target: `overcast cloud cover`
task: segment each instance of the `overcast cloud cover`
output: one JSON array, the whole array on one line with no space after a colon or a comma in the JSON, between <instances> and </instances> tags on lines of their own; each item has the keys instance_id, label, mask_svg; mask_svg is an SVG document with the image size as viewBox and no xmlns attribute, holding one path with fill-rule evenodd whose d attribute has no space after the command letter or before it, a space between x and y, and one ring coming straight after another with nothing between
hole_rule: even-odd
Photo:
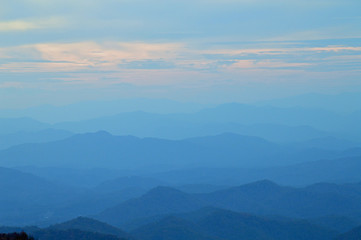
<instances>
[{"instance_id":1,"label":"overcast cloud cover","mask_svg":"<svg viewBox=\"0 0 361 240\"><path fill-rule=\"evenodd\" d=\"M253 101L312 92L331 93L361 90L361 1L357 0L211 0L185 0L181 1L163 0L86 0L3 0L0 7L0 108L31 106L46 102L53 104L63 104L92 99L107 99L137 97L154 98L168 98L176 100L206 102Z\"/></svg>"}]
</instances>

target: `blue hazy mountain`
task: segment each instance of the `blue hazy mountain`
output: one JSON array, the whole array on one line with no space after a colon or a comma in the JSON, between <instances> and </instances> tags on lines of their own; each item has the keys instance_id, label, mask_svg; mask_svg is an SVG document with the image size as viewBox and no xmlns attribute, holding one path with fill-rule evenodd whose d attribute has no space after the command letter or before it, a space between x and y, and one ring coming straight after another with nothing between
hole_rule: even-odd
<instances>
[{"instance_id":1,"label":"blue hazy mountain","mask_svg":"<svg viewBox=\"0 0 361 240\"><path fill-rule=\"evenodd\" d=\"M206 184L183 184L179 185L173 186L177 189L184 192L189 193L208 193L228 188L229 186L220 185Z\"/></svg>"},{"instance_id":2,"label":"blue hazy mountain","mask_svg":"<svg viewBox=\"0 0 361 240\"><path fill-rule=\"evenodd\" d=\"M361 177L359 173L361 168L361 155L357 155L359 150L354 149L355 157L345 157L326 160L326 159L301 163L297 164L293 164L286 166L255 168L207 168L181 169L150 174L147 176L165 181L172 185L189 184L207 184L231 186L263 179L269 179L281 184L297 186L303 186L319 182L341 183L356 182L361 182Z\"/></svg>"},{"instance_id":3,"label":"blue hazy mountain","mask_svg":"<svg viewBox=\"0 0 361 240\"><path fill-rule=\"evenodd\" d=\"M63 239L72 240L128 240L125 238L121 238L114 235L98 233L99 232L85 231L74 229L60 230L48 228L24 227L0 227L0 231L8 234L9 238L3 238L2 234L0 234L0 240L12 240L17 239L15 240L26 239L24 238L20 238L16 236L18 234L22 232L27 232L24 234L31 236L30 240L36 239L37 240L65 240Z\"/></svg>"},{"instance_id":4,"label":"blue hazy mountain","mask_svg":"<svg viewBox=\"0 0 361 240\"><path fill-rule=\"evenodd\" d=\"M352 229L360 225L360 220L357 216L356 218L348 216L348 217L344 216L334 215L329 215L327 216L319 217L315 218L311 218L307 219L307 221L315 225L322 227L326 229L331 229L341 234L351 230Z\"/></svg>"},{"instance_id":5,"label":"blue hazy mountain","mask_svg":"<svg viewBox=\"0 0 361 240\"><path fill-rule=\"evenodd\" d=\"M69 137L73 135L73 133L69 132L70 131L51 129L43 129L45 130L35 131L37 132L30 131L26 131L28 132L22 131L18 132L4 135L0 135L0 150L3 149L9 148L9 147L26 143L42 143L54 141L64 139Z\"/></svg>"},{"instance_id":6,"label":"blue hazy mountain","mask_svg":"<svg viewBox=\"0 0 361 240\"><path fill-rule=\"evenodd\" d=\"M130 171L114 169L98 168L80 168L58 167L47 167L25 166L15 168L21 171L30 173L53 182L60 183L58 184L73 186L78 187L93 188L102 183L108 181L115 179L122 176L133 176L139 174L135 171Z\"/></svg>"},{"instance_id":7,"label":"blue hazy mountain","mask_svg":"<svg viewBox=\"0 0 361 240\"><path fill-rule=\"evenodd\" d=\"M269 175L273 180L287 184L287 182L295 184L302 185L318 182L346 183L351 182L357 182L361 181L359 173L361 168L361 155L358 155L359 149L355 149L356 157L347 157L339 158L328 160L321 160L298 164L291 166L283 168L274 169L270 171L272 175Z\"/></svg>"},{"instance_id":8,"label":"blue hazy mountain","mask_svg":"<svg viewBox=\"0 0 361 240\"><path fill-rule=\"evenodd\" d=\"M252 240L257 239L264 240L283 239L322 240L331 239L336 236L335 232L318 227L302 221L277 221L245 214L213 208L205 208L192 213L166 217L160 220L138 228L130 232L139 239L151 240L156 239L185 239L220 239L235 240L239 239Z\"/></svg>"},{"instance_id":9,"label":"blue hazy mountain","mask_svg":"<svg viewBox=\"0 0 361 240\"><path fill-rule=\"evenodd\" d=\"M249 214L240 213L209 207L181 214L165 216L160 219L132 230L129 234L117 228L99 221L90 218L80 217L61 223L44 228L32 227L0 227L0 231L6 233L19 232L24 231L38 239L44 240L63 239L80 239L109 240L132 239L145 240L152 239L156 240L160 239L199 240L222 240L249 239L273 240L276 239L307 239L314 240L333 239L337 234L333 231L312 225L305 221L293 220L274 220L267 218L254 216Z\"/></svg>"},{"instance_id":10,"label":"blue hazy mountain","mask_svg":"<svg viewBox=\"0 0 361 240\"><path fill-rule=\"evenodd\" d=\"M282 142L302 140L308 140L314 138L325 137L333 134L321 131L308 126L289 126L278 124L274 124L264 123L260 124L250 123L246 125L231 121L215 122L214 119L206 117L202 119L192 119L194 114L184 115L169 115L140 112L133 112L131 113L124 113L113 116L78 122L67 122L54 125L54 127L76 132L91 132L101 130L105 130L111 133L119 135L134 135L140 137L156 137L172 139L178 139L218 134L225 132L232 132L246 135L257 136L268 139L272 141L278 141Z\"/></svg>"},{"instance_id":11,"label":"blue hazy mountain","mask_svg":"<svg viewBox=\"0 0 361 240\"><path fill-rule=\"evenodd\" d=\"M37 224L46 225L52 223L66 220L81 215L88 215L97 213L131 198L139 197L151 188L151 186L147 187L133 183L134 188L124 185L119 185L111 189L100 191L93 189L77 188L61 185L27 173L12 169L4 168L0 168L0 191L6 194L0 194L0 225L22 225Z\"/></svg>"},{"instance_id":12,"label":"blue hazy mountain","mask_svg":"<svg viewBox=\"0 0 361 240\"><path fill-rule=\"evenodd\" d=\"M337 240L357 240L361 239L361 226L360 226L358 227L357 227L343 234L342 234L335 239Z\"/></svg>"},{"instance_id":13,"label":"blue hazy mountain","mask_svg":"<svg viewBox=\"0 0 361 240\"><path fill-rule=\"evenodd\" d=\"M165 171L159 168L146 169L134 171L112 169L96 168L76 169L70 168L48 167L29 167L29 166L18 168L22 171L30 173L60 184L81 187L93 188L105 182L104 191L111 191L113 187L116 189L127 190L122 187L127 186L129 191L134 190L137 194L142 193L142 189L153 184L174 186L185 191L194 192L208 192L212 190L220 189L224 186L234 186L263 179L269 179L283 185L299 186L303 186L319 182L341 183L354 182L361 182L361 177L359 173L361 168L361 158L357 157L338 158L327 160L319 160L285 166L254 168L214 168L206 167ZM133 189L134 183L140 183L140 185ZM126 181L129 179L136 179L133 182ZM146 179L150 179L149 184L145 183ZM97 188L102 192L102 187ZM353 151L357 156L357 151Z\"/></svg>"},{"instance_id":14,"label":"blue hazy mountain","mask_svg":"<svg viewBox=\"0 0 361 240\"><path fill-rule=\"evenodd\" d=\"M358 111L342 114L320 109L300 108L302 107L283 108L268 106L261 106L257 107L253 106L235 103L230 103L217 106L218 107L202 110L191 116L192 120L211 119L217 122L234 122L242 124L277 124L294 126L305 125L313 127L320 130L327 131L351 134L352 135L355 131L355 127L359 126L360 118L361 116Z\"/></svg>"},{"instance_id":15,"label":"blue hazy mountain","mask_svg":"<svg viewBox=\"0 0 361 240\"><path fill-rule=\"evenodd\" d=\"M211 128L216 129L219 133L226 132L232 132L245 135L254 136L260 137L271 141L282 143L292 142L297 141L306 141L321 138L325 138L333 135L333 133L318 130L309 126L301 125L303 126L291 126L276 124L257 124L245 125L234 123L223 123L221 124L216 124L210 125L208 131L212 133Z\"/></svg>"},{"instance_id":16,"label":"blue hazy mountain","mask_svg":"<svg viewBox=\"0 0 361 240\"><path fill-rule=\"evenodd\" d=\"M11 169L4 168L0 168L0 195L0 209L1 213L0 218L0 223L13 225L16 224L32 224L41 222L52 216L54 208L79 195L82 191L78 189L61 186L30 174Z\"/></svg>"},{"instance_id":17,"label":"blue hazy mountain","mask_svg":"<svg viewBox=\"0 0 361 240\"><path fill-rule=\"evenodd\" d=\"M50 128L50 124L45 123L29 118L0 118L0 135L9 134L25 131L26 132L32 132L42 130L49 128Z\"/></svg>"},{"instance_id":18,"label":"blue hazy mountain","mask_svg":"<svg viewBox=\"0 0 361 240\"><path fill-rule=\"evenodd\" d=\"M52 125L39 123L35 124L34 120L26 119L26 124L17 119L7 119L9 127L4 128L5 133L20 131L36 131L40 129L49 128L63 129L68 131L80 133L91 132L102 130L119 135L132 135L140 137L156 137L174 139L178 139L219 134L225 132L232 132L244 135L258 136L276 142L287 142L304 141L317 138L331 137L344 138L354 140L359 140L358 128L361 117L361 112L341 113L336 113L324 110L295 107L289 108L285 108L266 106L256 106L233 103L229 103L191 113L171 113L165 114L144 112L140 111L134 112L124 112L116 115L104 116L87 120L68 122L62 122ZM29 121L32 121L33 127Z\"/></svg>"},{"instance_id":19,"label":"blue hazy mountain","mask_svg":"<svg viewBox=\"0 0 361 240\"><path fill-rule=\"evenodd\" d=\"M297 188L280 186L270 181L261 181L244 185L204 195L200 198L205 200L215 206L242 212L250 212L255 214L268 215L277 215L301 218L309 218L330 215L330 214L349 216L355 214L360 214L359 208L361 195L361 184L342 185L330 184L316 184L301 188Z\"/></svg>"},{"instance_id":20,"label":"blue hazy mountain","mask_svg":"<svg viewBox=\"0 0 361 240\"><path fill-rule=\"evenodd\" d=\"M165 240L174 240L172 239L181 240L186 240L190 239L197 240L221 240L221 238L216 237L209 234L205 231L191 222L187 221L183 219L172 216L168 216L161 219L161 220L153 222L134 230L131 232L137 239L152 240L160 239Z\"/></svg>"},{"instance_id":21,"label":"blue hazy mountain","mask_svg":"<svg viewBox=\"0 0 361 240\"><path fill-rule=\"evenodd\" d=\"M331 111L336 112L344 113L357 111L361 110L360 101L361 103L361 92L345 92L345 93L329 95L323 94L313 93L301 95L294 96L285 98L276 99L260 102L257 104L263 105L267 105L281 107L298 107L319 109L323 109Z\"/></svg>"},{"instance_id":22,"label":"blue hazy mountain","mask_svg":"<svg viewBox=\"0 0 361 240\"><path fill-rule=\"evenodd\" d=\"M205 104L185 102L181 102L165 99L149 99L140 98L136 99L124 99L104 101L88 101L75 103L68 105L58 106L46 105L22 109L0 109L0 116L4 118L16 118L25 116L46 122L53 123L68 121L78 121L107 116L125 112L142 111L164 114L173 113L182 113L195 112L212 105L213 104Z\"/></svg>"},{"instance_id":23,"label":"blue hazy mountain","mask_svg":"<svg viewBox=\"0 0 361 240\"><path fill-rule=\"evenodd\" d=\"M307 240L318 234L332 238L337 237L333 231L343 232L361 224L361 178L360 174L361 164L360 132L361 112L356 103L342 109L340 105L332 107L323 107L327 99L332 102L332 98L316 96L301 104L297 104L298 99L267 104L249 105L234 103L225 104L201 110L204 106L170 102L163 108L159 103L141 101L125 106L115 102L104 107L106 103L82 104L55 108L51 107L33 109L25 115L33 118L0 118L0 166L15 167L20 170L0 168L0 192L5 193L0 196L0 224L18 225L31 224L43 226L73 219L68 222L45 229L40 229L39 238L48 239L82 237L91 238L95 233L97 239L114 239L126 236L121 230L87 218L75 218L79 216L93 216L107 223L143 234L144 239L159 238L162 231L169 230L166 238L195 239L230 239L241 234L252 239L298 239L302 239L300 233L312 233ZM205 207L226 209L218 212L202 212ZM44 120L51 122L50 124L35 120L37 113ZM345 94L343 104L355 98ZM106 229L114 233L105 232L92 232L93 229ZM248 218L239 212L246 212L253 215ZM310 223L300 222L295 219L306 219ZM224 234L218 229L226 229L228 235ZM258 181L268 178L272 181Z\"/></svg>"},{"instance_id":24,"label":"blue hazy mountain","mask_svg":"<svg viewBox=\"0 0 361 240\"><path fill-rule=\"evenodd\" d=\"M224 132L231 132L262 137L274 141L300 141L323 137L331 136L359 140L358 129L361 118L361 112L341 113L335 113L330 111L297 107L289 108L284 108L268 106L256 106L234 103L229 103L206 109L194 113L180 114L157 114L138 111L118 114L116 115L75 122L66 122L55 124L54 127L80 133L104 130L120 135L133 135L141 137L156 137L176 139L218 134Z\"/></svg>"},{"instance_id":25,"label":"blue hazy mountain","mask_svg":"<svg viewBox=\"0 0 361 240\"><path fill-rule=\"evenodd\" d=\"M316 138L304 141L299 141L290 143L290 146L294 147L303 148L314 148L325 149L344 150L359 147L360 143L359 142L351 141L346 139L338 138L331 136L326 136L328 137L324 137Z\"/></svg>"},{"instance_id":26,"label":"blue hazy mountain","mask_svg":"<svg viewBox=\"0 0 361 240\"><path fill-rule=\"evenodd\" d=\"M80 230L86 232L90 232L116 236L120 238L130 238L129 234L121 230L120 229L110 225L90 218L84 217L77 217L77 218L61 223L53 225L52 225L46 229L53 230L69 230L73 229Z\"/></svg>"},{"instance_id":27,"label":"blue hazy mountain","mask_svg":"<svg viewBox=\"0 0 361 240\"><path fill-rule=\"evenodd\" d=\"M82 239L85 240L89 239L94 240L127 240L124 238L120 238L114 235L104 234L95 232L91 232L83 231L76 229L63 230L49 229L43 229L32 233L33 236L38 240L65 240L63 239L72 240L78 240Z\"/></svg>"},{"instance_id":28,"label":"blue hazy mountain","mask_svg":"<svg viewBox=\"0 0 361 240\"><path fill-rule=\"evenodd\" d=\"M90 190L81 195L71 199L71 201L68 201L54 209L53 218L49 219L47 223L52 223L57 222L60 220L62 221L79 216L92 216L98 214L106 209L111 208L123 202L127 201L131 199L140 197L149 190L138 187L132 188L127 188L120 190L115 190L111 192L101 193Z\"/></svg>"},{"instance_id":29,"label":"blue hazy mountain","mask_svg":"<svg viewBox=\"0 0 361 240\"><path fill-rule=\"evenodd\" d=\"M130 177L121 177L103 182L94 188L93 189L94 191L104 193L118 191L126 189L132 189L136 188L140 189L144 189L148 190L155 187L159 186L163 186L167 185L167 183L154 178L132 176Z\"/></svg>"},{"instance_id":30,"label":"blue hazy mountain","mask_svg":"<svg viewBox=\"0 0 361 240\"><path fill-rule=\"evenodd\" d=\"M257 137L245 136L229 133L213 136L187 139L183 140L170 140L151 138L139 138L131 136L114 136L106 132L91 133L75 135L66 139L48 143L25 144L0 151L0 165L5 166L22 166L35 165L41 167L63 167L106 168L131 169L157 166L158 170L179 167L231 167L254 166L274 166L315 160L325 158L331 158L337 156L352 156L358 153L351 152L335 151L312 148L308 149L294 149L276 144Z\"/></svg>"},{"instance_id":31,"label":"blue hazy mountain","mask_svg":"<svg viewBox=\"0 0 361 240\"><path fill-rule=\"evenodd\" d=\"M197 196L185 193L170 187L158 187L151 190L142 196L141 197L129 200L114 207L106 210L97 215L96 218L100 220L111 224L115 226L119 226L133 220L156 216L157 215L162 215L174 213L186 212L198 209L206 206L206 203L200 200Z\"/></svg>"},{"instance_id":32,"label":"blue hazy mountain","mask_svg":"<svg viewBox=\"0 0 361 240\"><path fill-rule=\"evenodd\" d=\"M106 181L93 188L88 189L88 191L81 195L69 201L63 206L55 210L56 214L60 215L64 219L80 215L94 215L107 208L109 208L127 200L139 197L153 188L165 183L156 179L141 177L134 177L119 177L115 179Z\"/></svg>"},{"instance_id":33,"label":"blue hazy mountain","mask_svg":"<svg viewBox=\"0 0 361 240\"><path fill-rule=\"evenodd\" d=\"M198 111L204 108L213 106L216 104L203 104L192 102L178 102L166 99L150 99L139 98L135 99L123 99L104 101L88 101L59 106L46 105L22 109L0 109L0 116L3 118L17 118L25 116L43 121L52 123L68 121L80 121L88 119L114 115L120 113L141 111L164 114L175 113L189 113ZM359 103L361 100L361 92L345 92L345 93L330 95L316 93L312 93L283 98L266 100L261 102L250 103L247 105L260 106L271 106L281 108L293 108L297 107L330 111L340 113L349 113L361 110Z\"/></svg>"},{"instance_id":34,"label":"blue hazy mountain","mask_svg":"<svg viewBox=\"0 0 361 240\"><path fill-rule=\"evenodd\" d=\"M267 216L283 216L281 217L268 217L275 220L280 219L284 222L294 222L293 218L307 218L312 222L335 231L347 230L361 223L361 187L360 183L339 185L323 183L300 188L281 186L269 181L261 181L208 193L196 194L186 193L170 187L157 187L138 197L124 201L121 195L96 193L81 191L58 186L27 174L19 173L19 171L4 169L1 175L2 191L10 194L1 196L1 202L8 204L3 206L1 224L21 225L28 224L48 224L75 218L80 215L92 215L96 218L111 225L134 229L145 224L153 223L170 214L183 214L210 206L226 209L238 212L246 212L257 215ZM53 228L49 228L52 232L70 230L72 225L80 224L83 228L73 228L88 232L89 228L104 227L102 224L91 227L94 222L88 219L79 218ZM334 215L344 219L342 229L332 223L335 219ZM17 177L4 185L3 180L11 176ZM199 214L191 214L192 219L199 219ZM25 199L22 202L14 199ZM20 212L17 209L27 209ZM264 231L263 227L258 231ZM24 188L28 188L27 192Z\"/></svg>"},{"instance_id":35,"label":"blue hazy mountain","mask_svg":"<svg viewBox=\"0 0 361 240\"><path fill-rule=\"evenodd\" d=\"M328 184L316 184L301 188L289 187L281 186L269 181L259 181L253 183L209 193L201 194L188 194L171 188L161 187L155 188L144 195L138 198L127 201L100 213L96 218L100 220L116 226L124 226L128 223L136 221L146 222L158 216L185 212L198 209L203 207L212 206L239 212L244 212L266 216L284 216L294 218L312 218L335 215L341 216L361 218L361 184L348 184L344 185Z\"/></svg>"}]
</instances>

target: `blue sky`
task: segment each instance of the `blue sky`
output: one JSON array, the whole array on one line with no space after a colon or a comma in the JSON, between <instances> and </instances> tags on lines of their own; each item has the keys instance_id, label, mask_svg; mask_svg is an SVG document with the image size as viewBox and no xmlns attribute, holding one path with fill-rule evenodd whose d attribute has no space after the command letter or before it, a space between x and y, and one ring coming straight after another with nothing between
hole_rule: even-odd
<instances>
[{"instance_id":1,"label":"blue sky","mask_svg":"<svg viewBox=\"0 0 361 240\"><path fill-rule=\"evenodd\" d=\"M43 104L66 104L83 100L129 98L167 98L180 101L221 102L237 101L248 102L313 92L332 93L361 90L361 2L357 0L266 0L186 0L180 1L150 0L89 0L20 0L14 1L4 0L0 8L0 108L22 107Z\"/></svg>"}]
</instances>

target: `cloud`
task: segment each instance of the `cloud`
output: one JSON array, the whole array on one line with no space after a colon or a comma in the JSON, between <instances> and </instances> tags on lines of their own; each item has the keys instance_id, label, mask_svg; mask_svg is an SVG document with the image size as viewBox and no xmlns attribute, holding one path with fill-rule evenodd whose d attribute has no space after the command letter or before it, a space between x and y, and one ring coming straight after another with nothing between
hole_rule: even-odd
<instances>
[{"instance_id":1,"label":"cloud","mask_svg":"<svg viewBox=\"0 0 361 240\"><path fill-rule=\"evenodd\" d=\"M164 85L174 85L185 86L214 84L211 82L224 82L232 79L236 82L245 81L263 81L272 77L272 81L276 82L280 79L301 79L331 76L335 71L340 77L342 72L349 74L349 70L357 68L360 64L354 56L361 55L361 47L353 46L343 46L331 45L316 47L312 47L300 45L296 46L282 46L278 44L272 47L265 45L262 49L262 43L258 43L254 48L240 48L226 49L219 47L212 49L201 50L194 46L183 43L167 42L121 42L107 41L99 42L88 41L84 42L64 43L46 43L0 48L0 73L49 74L49 79L56 80L65 84L75 84L110 85L120 83L130 83L136 85L153 85L157 86ZM351 61L343 60L337 56L345 59L350 58L355 59Z\"/></svg>"},{"instance_id":2,"label":"cloud","mask_svg":"<svg viewBox=\"0 0 361 240\"><path fill-rule=\"evenodd\" d=\"M48 19L34 20L35 19L22 20L4 21L0 22L0 32L4 32L23 31L27 31L37 29L42 29L57 28L65 26L66 22L65 19L56 17L52 17Z\"/></svg>"},{"instance_id":3,"label":"cloud","mask_svg":"<svg viewBox=\"0 0 361 240\"><path fill-rule=\"evenodd\" d=\"M27 73L36 72L69 72L82 70L87 68L87 64L75 63L71 63L51 62L14 62L10 63L0 65L0 70L6 71L9 72L23 72Z\"/></svg>"},{"instance_id":4,"label":"cloud","mask_svg":"<svg viewBox=\"0 0 361 240\"><path fill-rule=\"evenodd\" d=\"M21 88L23 87L22 83L16 82L0 82L0 89L3 88Z\"/></svg>"},{"instance_id":5,"label":"cloud","mask_svg":"<svg viewBox=\"0 0 361 240\"><path fill-rule=\"evenodd\" d=\"M158 70L150 69L122 69L124 70L113 72L100 72L84 73L78 72L71 73L67 76L60 79L69 84L75 83L73 84L82 83L91 84L94 86L109 86L121 83L127 83L139 86L177 86L181 87L198 86L206 86L217 79L213 74L192 70L187 71L180 69L156 69Z\"/></svg>"},{"instance_id":6,"label":"cloud","mask_svg":"<svg viewBox=\"0 0 361 240\"><path fill-rule=\"evenodd\" d=\"M39 26L33 23L25 21L19 20L16 21L0 22L0 31L25 31L33 29L39 28Z\"/></svg>"},{"instance_id":7,"label":"cloud","mask_svg":"<svg viewBox=\"0 0 361 240\"><path fill-rule=\"evenodd\" d=\"M360 51L361 53L361 47L357 47L339 46L328 46L326 47L315 47L302 49L302 50L307 51L311 51L320 52L324 51L329 52L333 51L333 52L350 51Z\"/></svg>"},{"instance_id":8,"label":"cloud","mask_svg":"<svg viewBox=\"0 0 361 240\"><path fill-rule=\"evenodd\" d=\"M79 42L81 43L59 44L38 44L33 46L41 53L44 60L55 61L61 61L81 63L86 63L92 66L99 64L107 63L116 64L125 61L153 59L169 59L174 57L181 48L182 44L172 43L153 43L131 42L115 42L100 44L93 42Z\"/></svg>"},{"instance_id":9,"label":"cloud","mask_svg":"<svg viewBox=\"0 0 361 240\"><path fill-rule=\"evenodd\" d=\"M265 60L261 61L251 60L237 60L237 61L229 66L230 69L246 69L265 68L299 68L312 65L309 63L294 63L277 61Z\"/></svg>"},{"instance_id":10,"label":"cloud","mask_svg":"<svg viewBox=\"0 0 361 240\"><path fill-rule=\"evenodd\" d=\"M290 31L280 36L263 38L266 41L298 41L321 40L336 39L361 38L361 32L358 27L347 21L342 24L338 23L334 23L333 25L322 28L316 29L298 30L300 31L293 32ZM348 18L357 20L357 16L356 18Z\"/></svg>"},{"instance_id":11,"label":"cloud","mask_svg":"<svg viewBox=\"0 0 361 240\"><path fill-rule=\"evenodd\" d=\"M205 50L201 51L202 54L213 55L223 55L236 56L259 55L279 55L299 53L306 52L330 52L353 51L361 51L361 47L342 46L334 45L322 47L285 47L281 48L277 47L273 48L264 48L232 49L223 49L209 50Z\"/></svg>"},{"instance_id":12,"label":"cloud","mask_svg":"<svg viewBox=\"0 0 361 240\"><path fill-rule=\"evenodd\" d=\"M0 69L4 71L21 72L41 72L74 71L87 69L90 70L113 71L119 70L119 65L129 65L130 62L149 61L172 61L177 58L183 48L183 44L173 43L154 43L132 42L110 42L101 44L93 42L79 42L77 43L65 43L59 44L53 43L28 45L17 47L13 47L0 49L0 57L7 59L4 63L0 65ZM16 58L16 62L11 60Z\"/></svg>"}]
</instances>

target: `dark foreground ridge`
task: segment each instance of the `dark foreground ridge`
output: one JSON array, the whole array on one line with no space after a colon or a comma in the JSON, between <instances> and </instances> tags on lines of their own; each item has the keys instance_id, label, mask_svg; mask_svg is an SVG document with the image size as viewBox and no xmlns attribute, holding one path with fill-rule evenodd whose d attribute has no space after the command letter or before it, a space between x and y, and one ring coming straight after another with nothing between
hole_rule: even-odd
<instances>
[{"instance_id":1,"label":"dark foreground ridge","mask_svg":"<svg viewBox=\"0 0 361 240\"><path fill-rule=\"evenodd\" d=\"M20 233L16 233L0 234L0 240L34 240L34 238L33 237L29 237L26 233L22 232Z\"/></svg>"}]
</instances>

